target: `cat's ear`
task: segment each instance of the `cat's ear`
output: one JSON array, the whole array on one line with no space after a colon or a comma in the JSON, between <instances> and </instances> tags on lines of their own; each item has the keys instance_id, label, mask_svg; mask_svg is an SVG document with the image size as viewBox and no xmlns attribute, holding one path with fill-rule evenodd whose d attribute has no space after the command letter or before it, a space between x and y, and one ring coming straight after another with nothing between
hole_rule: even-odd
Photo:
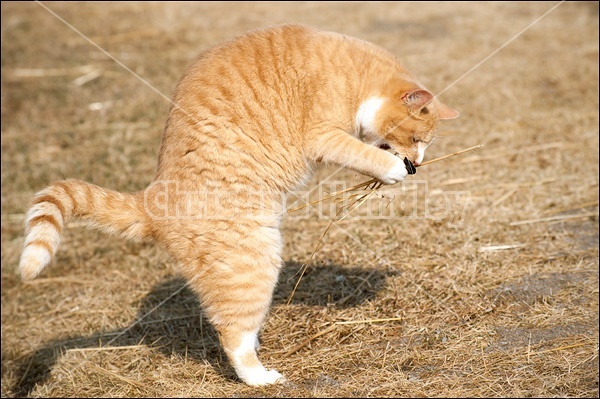
<instances>
[{"instance_id":1,"label":"cat's ear","mask_svg":"<svg viewBox=\"0 0 600 399\"><path fill-rule=\"evenodd\" d=\"M453 119L457 118L460 114L459 112L441 103L438 106L438 114L440 119L444 120Z\"/></svg>"},{"instance_id":2,"label":"cat's ear","mask_svg":"<svg viewBox=\"0 0 600 399\"><path fill-rule=\"evenodd\" d=\"M401 97L404 102L411 111L415 112L432 101L434 97L433 94L426 90L422 89L417 89L406 93ZM459 112L439 102L437 105L438 114L440 119L444 120L457 118L459 116Z\"/></svg>"},{"instance_id":3,"label":"cat's ear","mask_svg":"<svg viewBox=\"0 0 600 399\"><path fill-rule=\"evenodd\" d=\"M406 93L402 95L402 99L408 108L412 111L417 111L427 104L433 99L433 95L429 91L422 89L418 89Z\"/></svg>"}]
</instances>

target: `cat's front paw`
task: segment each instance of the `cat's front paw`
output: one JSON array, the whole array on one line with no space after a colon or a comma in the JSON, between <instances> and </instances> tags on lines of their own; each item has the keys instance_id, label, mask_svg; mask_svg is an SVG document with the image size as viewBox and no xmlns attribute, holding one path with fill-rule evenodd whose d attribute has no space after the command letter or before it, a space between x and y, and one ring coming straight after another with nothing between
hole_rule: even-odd
<instances>
[{"instance_id":1,"label":"cat's front paw","mask_svg":"<svg viewBox=\"0 0 600 399\"><path fill-rule=\"evenodd\" d=\"M380 181L386 184L394 184L404 180L408 173L405 163L398 157L393 157L395 158L395 162L394 166L387 171L383 176L377 177Z\"/></svg>"}]
</instances>

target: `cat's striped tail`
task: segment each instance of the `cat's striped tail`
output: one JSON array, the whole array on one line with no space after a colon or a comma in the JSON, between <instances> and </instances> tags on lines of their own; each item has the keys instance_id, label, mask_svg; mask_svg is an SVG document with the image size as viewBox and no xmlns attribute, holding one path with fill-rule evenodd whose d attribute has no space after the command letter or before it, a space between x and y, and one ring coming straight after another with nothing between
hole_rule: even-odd
<instances>
[{"instance_id":1,"label":"cat's striped tail","mask_svg":"<svg viewBox=\"0 0 600 399\"><path fill-rule=\"evenodd\" d=\"M151 236L151 228L150 219L144 211L143 204L138 194L128 194L102 188L73 178L56 182L35 195L33 205L27 213L26 222L26 234L24 248L18 268L21 278L26 281L35 278L52 260L57 250L61 240L61 233L68 220L73 217L88 221L92 225L111 233L118 233L125 237L134 239Z\"/></svg>"}]
</instances>

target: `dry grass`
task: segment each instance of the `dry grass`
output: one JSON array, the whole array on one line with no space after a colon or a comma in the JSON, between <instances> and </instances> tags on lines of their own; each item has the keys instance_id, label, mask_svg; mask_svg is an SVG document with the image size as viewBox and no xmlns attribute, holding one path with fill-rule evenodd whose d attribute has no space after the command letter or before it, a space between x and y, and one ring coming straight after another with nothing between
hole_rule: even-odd
<instances>
[{"instance_id":1,"label":"dry grass","mask_svg":"<svg viewBox=\"0 0 600 399\"><path fill-rule=\"evenodd\" d=\"M74 223L67 230L55 264L37 280L24 285L14 272L23 242L22 218L33 193L52 181L71 176L127 192L143 188L153 177L160 137L169 103L36 3L2 3L2 253L2 396L118 397L129 396L292 396L583 397L598 397L598 3L565 3L446 91L441 99L462 112L461 118L446 125L428 154L429 160L483 142L484 148L422 168L399 187L384 187L351 216L331 227L290 302L286 304L301 270L330 221L315 212L284 222L286 264L262 338L261 359L287 376L289 384L254 389L237 382L193 296L175 276L169 256L149 243L125 243ZM205 47L250 29L294 20L372 40L396 53L433 91L441 91L557 3L335 3L121 3L95 4L47 3L54 11L168 97L190 60ZM346 171L331 178L351 186L366 179ZM320 209L331 217L345 204L328 202ZM335 169L319 173L313 186ZM451 200L452 212L445 212L444 198ZM376 217L393 209L397 217Z\"/></svg>"}]
</instances>

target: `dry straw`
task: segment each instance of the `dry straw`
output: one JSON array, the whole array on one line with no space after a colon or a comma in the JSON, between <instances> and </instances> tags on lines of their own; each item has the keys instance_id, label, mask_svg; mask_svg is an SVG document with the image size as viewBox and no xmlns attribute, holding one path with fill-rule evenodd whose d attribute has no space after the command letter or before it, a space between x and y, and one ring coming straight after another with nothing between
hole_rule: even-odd
<instances>
[{"instance_id":1,"label":"dry straw","mask_svg":"<svg viewBox=\"0 0 600 399\"><path fill-rule=\"evenodd\" d=\"M330 199L334 199L334 201L339 202L353 198L355 199L348 204L341 207L322 234L308 260L302 265L299 277L292 291L287 300L286 304L290 304L298 286L308 267L312 261L316 253L323 243L326 235L330 229L333 223L341 221L357 210L360 206L375 194L385 184L374 178L349 188L335 192L328 196L293 209L287 212L291 213ZM419 166L421 167L461 154L483 147L482 143L474 146L424 162ZM347 198L343 195L349 193L359 190L367 191L364 193L358 193L350 194ZM347 210L345 214L342 213Z\"/></svg>"}]
</instances>

